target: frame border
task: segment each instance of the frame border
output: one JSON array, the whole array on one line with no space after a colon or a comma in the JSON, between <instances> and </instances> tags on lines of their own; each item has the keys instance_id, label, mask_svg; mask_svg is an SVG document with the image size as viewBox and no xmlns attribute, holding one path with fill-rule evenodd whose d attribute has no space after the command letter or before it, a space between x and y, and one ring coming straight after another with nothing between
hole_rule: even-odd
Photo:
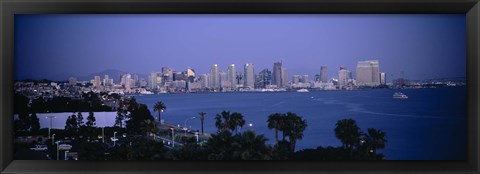
<instances>
[{"instance_id":1,"label":"frame border","mask_svg":"<svg viewBox=\"0 0 480 174\"><path fill-rule=\"evenodd\" d=\"M297 1L291 0L261 0L257 1L223 0L104 0L97 1L91 0L84 1L75 0L5 0L0 2L0 18L1 33L0 51L1 55L0 66L0 173L143 173L194 173L199 174L216 172L227 173L241 173L245 172L266 173L327 173L331 172L352 173L369 173L373 172L392 173L418 172L425 173L479 173L479 126L478 111L480 97L478 84L480 69L479 59L480 23L480 13L479 0L439 0L435 1L419 0L304 0ZM308 14L312 13L319 14L327 13L334 14L348 13L353 14L377 14L414 13L418 14L441 13L461 13L466 15L467 43L467 94L468 153L466 161L379 161L375 162L363 161L354 162L350 161L255 161L158 161L98 161L94 162L82 161L51 161L13 160L13 116L13 100L14 48L14 14L146 14L171 14L175 13L204 14L216 13L223 14Z\"/></svg>"}]
</instances>

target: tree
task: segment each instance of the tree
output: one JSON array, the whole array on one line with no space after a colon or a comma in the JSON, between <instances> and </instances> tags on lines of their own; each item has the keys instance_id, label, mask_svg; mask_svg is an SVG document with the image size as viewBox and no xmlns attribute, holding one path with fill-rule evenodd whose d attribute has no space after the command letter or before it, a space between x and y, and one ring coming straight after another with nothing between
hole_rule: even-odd
<instances>
[{"instance_id":1,"label":"tree","mask_svg":"<svg viewBox=\"0 0 480 174\"><path fill-rule=\"evenodd\" d=\"M271 147L267 146L265 142L269 140L263 136L265 135L256 135L255 132L251 131L247 131L242 133L235 136L235 140L237 144L239 144L238 148L233 151L232 158L234 160L268 160L272 159L271 151Z\"/></svg>"},{"instance_id":2,"label":"tree","mask_svg":"<svg viewBox=\"0 0 480 174\"><path fill-rule=\"evenodd\" d=\"M201 133L204 134L204 121L206 113L204 112L200 112L199 115L201 116L199 116L201 123Z\"/></svg>"},{"instance_id":3,"label":"tree","mask_svg":"<svg viewBox=\"0 0 480 174\"><path fill-rule=\"evenodd\" d=\"M80 127L84 125L84 123L83 118L84 120L83 116L81 112L78 112L77 117L77 121L78 127Z\"/></svg>"},{"instance_id":4,"label":"tree","mask_svg":"<svg viewBox=\"0 0 480 174\"><path fill-rule=\"evenodd\" d=\"M154 119L148 109L147 105L143 104L138 104L137 107L130 106L132 107L130 113L131 113L131 117L126 123L126 127L128 132L136 134L143 134L145 133L143 129L142 131L142 125L145 120L149 119L153 121Z\"/></svg>"},{"instance_id":5,"label":"tree","mask_svg":"<svg viewBox=\"0 0 480 174\"><path fill-rule=\"evenodd\" d=\"M385 132L373 128L369 128L367 131L366 139L367 139L369 146L369 152L375 154L377 149L382 149L384 148L387 141Z\"/></svg>"},{"instance_id":6,"label":"tree","mask_svg":"<svg viewBox=\"0 0 480 174\"><path fill-rule=\"evenodd\" d=\"M358 143L359 142L359 138L361 134L360 129L357 125L355 120L351 119L344 119L337 121L335 129L335 136L342 142L343 148L349 149L350 151L353 150L354 145Z\"/></svg>"},{"instance_id":7,"label":"tree","mask_svg":"<svg viewBox=\"0 0 480 174\"><path fill-rule=\"evenodd\" d=\"M71 136L76 135L76 134L78 130L77 118L76 118L75 114L72 114L72 116L69 116L66 121L65 128L66 133Z\"/></svg>"},{"instance_id":8,"label":"tree","mask_svg":"<svg viewBox=\"0 0 480 174\"><path fill-rule=\"evenodd\" d=\"M143 121L141 125L141 128L140 128L146 135L148 138L149 133L156 133L158 131L156 127L155 122L153 119L147 119Z\"/></svg>"},{"instance_id":9,"label":"tree","mask_svg":"<svg viewBox=\"0 0 480 174\"><path fill-rule=\"evenodd\" d=\"M93 112L90 111L88 116L87 119L86 126L91 127L95 126L96 122L96 119Z\"/></svg>"},{"instance_id":10,"label":"tree","mask_svg":"<svg viewBox=\"0 0 480 174\"><path fill-rule=\"evenodd\" d=\"M224 131L228 131L229 127L230 113L231 112L223 110L220 114L218 114L216 115L215 120L215 125L219 131L219 132Z\"/></svg>"},{"instance_id":11,"label":"tree","mask_svg":"<svg viewBox=\"0 0 480 174\"><path fill-rule=\"evenodd\" d=\"M40 126L39 119L36 114L37 113L32 113L30 116L29 122L30 126L29 125L30 129L30 132L34 134L38 133L39 129L40 131Z\"/></svg>"},{"instance_id":12,"label":"tree","mask_svg":"<svg viewBox=\"0 0 480 174\"><path fill-rule=\"evenodd\" d=\"M126 111L120 108L119 108L117 112L117 114L115 120L115 125L113 126L119 126L121 129L123 126L123 122L126 117Z\"/></svg>"},{"instance_id":13,"label":"tree","mask_svg":"<svg viewBox=\"0 0 480 174\"><path fill-rule=\"evenodd\" d=\"M242 114L237 112L233 112L235 113L232 113L230 117L229 126L230 130L235 130L235 133L238 134L238 127L240 127L240 128L244 126L245 125L245 121Z\"/></svg>"},{"instance_id":14,"label":"tree","mask_svg":"<svg viewBox=\"0 0 480 174\"><path fill-rule=\"evenodd\" d=\"M275 140L277 145L278 143L278 132L282 127L282 114L278 113L274 113L274 114L269 115L267 122L268 124L268 128L271 129L275 129Z\"/></svg>"},{"instance_id":15,"label":"tree","mask_svg":"<svg viewBox=\"0 0 480 174\"><path fill-rule=\"evenodd\" d=\"M154 107L154 111L157 111L158 113L158 120L161 124L161 112L164 112L166 109L166 107L162 101L157 101L159 102L155 103Z\"/></svg>"},{"instance_id":16,"label":"tree","mask_svg":"<svg viewBox=\"0 0 480 174\"><path fill-rule=\"evenodd\" d=\"M289 136L290 143L291 147L291 151L293 152L295 151L296 141L302 139L303 137L303 133L305 130L307 126L306 120L301 118L303 117L294 114L296 113L287 112L285 119L286 121L284 127L286 135Z\"/></svg>"},{"instance_id":17,"label":"tree","mask_svg":"<svg viewBox=\"0 0 480 174\"><path fill-rule=\"evenodd\" d=\"M219 130L219 132L224 131L234 131L234 129L237 134L238 132L238 127L243 127L245 123L245 121L242 114L237 112L231 113L228 111L223 110L220 114L218 114L216 115L215 120L216 120L215 125Z\"/></svg>"}]
</instances>

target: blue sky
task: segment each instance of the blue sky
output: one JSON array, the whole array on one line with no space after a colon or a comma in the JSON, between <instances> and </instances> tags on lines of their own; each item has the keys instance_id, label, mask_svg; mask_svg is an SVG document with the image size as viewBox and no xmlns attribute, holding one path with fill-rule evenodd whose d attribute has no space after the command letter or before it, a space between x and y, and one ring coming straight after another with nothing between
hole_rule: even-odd
<instances>
[{"instance_id":1,"label":"blue sky","mask_svg":"<svg viewBox=\"0 0 480 174\"><path fill-rule=\"evenodd\" d=\"M207 73L212 64L218 64L225 72L229 64L236 64L238 71L243 71L243 64L253 62L256 74L265 68L272 70L274 61L282 60L290 75L299 74L306 74L312 77L320 72L320 66L327 65L329 78L338 78L338 68L343 65L354 72L357 61L375 59L380 60L380 71L386 72L388 79L401 77L403 71L406 78L415 79L450 77L464 77L466 73L466 23L464 14L388 14L383 15L367 14L331 14L297 15L288 14L276 15L259 15L255 14L243 15L223 15L219 14L185 15L158 14L152 15L85 15L63 14L59 15L15 15L15 79L38 78L56 79L61 74L65 75L82 76L109 69L115 69L133 73L147 74L154 71L160 71L161 67L168 66L180 72L191 66L198 74Z\"/></svg>"}]
</instances>

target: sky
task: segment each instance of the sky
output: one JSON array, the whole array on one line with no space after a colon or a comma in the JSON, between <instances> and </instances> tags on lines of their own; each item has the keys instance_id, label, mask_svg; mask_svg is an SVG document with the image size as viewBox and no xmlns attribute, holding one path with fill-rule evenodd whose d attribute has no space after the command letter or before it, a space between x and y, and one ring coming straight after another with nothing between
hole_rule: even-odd
<instances>
[{"instance_id":1,"label":"sky","mask_svg":"<svg viewBox=\"0 0 480 174\"><path fill-rule=\"evenodd\" d=\"M132 73L147 74L160 71L162 67L170 67L177 71L183 71L190 67L198 74L208 73L212 64L218 64L224 72L230 64L236 64L237 71L243 71L244 63L253 63L256 74L266 67L272 72L274 62L282 61L290 76L307 74L312 80L320 71L320 67L325 64L328 68L328 78L338 78L339 67L343 66L355 73L357 61L366 60L380 60L380 72L386 72L388 80L403 77L417 80L435 78L466 77L466 19L464 14L281 14L194 14L89 14L30 14L15 15L15 59L15 79L20 80L28 78L58 80L58 76L83 76L109 69L114 69Z\"/></svg>"}]
</instances>

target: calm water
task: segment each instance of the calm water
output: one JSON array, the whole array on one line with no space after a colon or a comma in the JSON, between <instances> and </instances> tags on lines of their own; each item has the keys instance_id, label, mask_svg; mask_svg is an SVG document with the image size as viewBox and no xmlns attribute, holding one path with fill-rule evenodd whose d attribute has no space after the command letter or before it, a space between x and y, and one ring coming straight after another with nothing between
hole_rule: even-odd
<instances>
[{"instance_id":1,"label":"calm water","mask_svg":"<svg viewBox=\"0 0 480 174\"><path fill-rule=\"evenodd\" d=\"M377 128L386 132L388 142L383 152L389 160L466 160L466 96L465 87L449 87L447 88L401 90L410 98L405 100L392 99L392 95L396 90L381 89L373 90L347 91L323 91L303 93L292 92L274 93L205 93L183 94L165 94L137 96L137 102L147 104L156 119L157 113L153 111L153 104L158 101L163 101L168 109L161 116L166 122L183 125L186 118L197 116L199 112L207 112L204 128L206 132L214 133L216 129L214 125L214 116L224 110L243 113L247 125L252 122L252 127L245 126L244 129L252 129L269 138L269 143L274 144L274 131L267 128L267 118L269 114L277 112L283 113L293 112L307 119L308 126L304 133L304 138L297 143L297 149L312 148L319 146L340 146L341 142L334 136L334 129L336 121L346 118L353 118L364 132L369 128ZM115 113L109 113L103 117L101 113L96 113L97 120L103 120L101 124L113 125ZM195 119L187 121L187 126L195 130L200 130L200 119ZM42 128L46 123L43 117Z\"/></svg>"}]
</instances>

